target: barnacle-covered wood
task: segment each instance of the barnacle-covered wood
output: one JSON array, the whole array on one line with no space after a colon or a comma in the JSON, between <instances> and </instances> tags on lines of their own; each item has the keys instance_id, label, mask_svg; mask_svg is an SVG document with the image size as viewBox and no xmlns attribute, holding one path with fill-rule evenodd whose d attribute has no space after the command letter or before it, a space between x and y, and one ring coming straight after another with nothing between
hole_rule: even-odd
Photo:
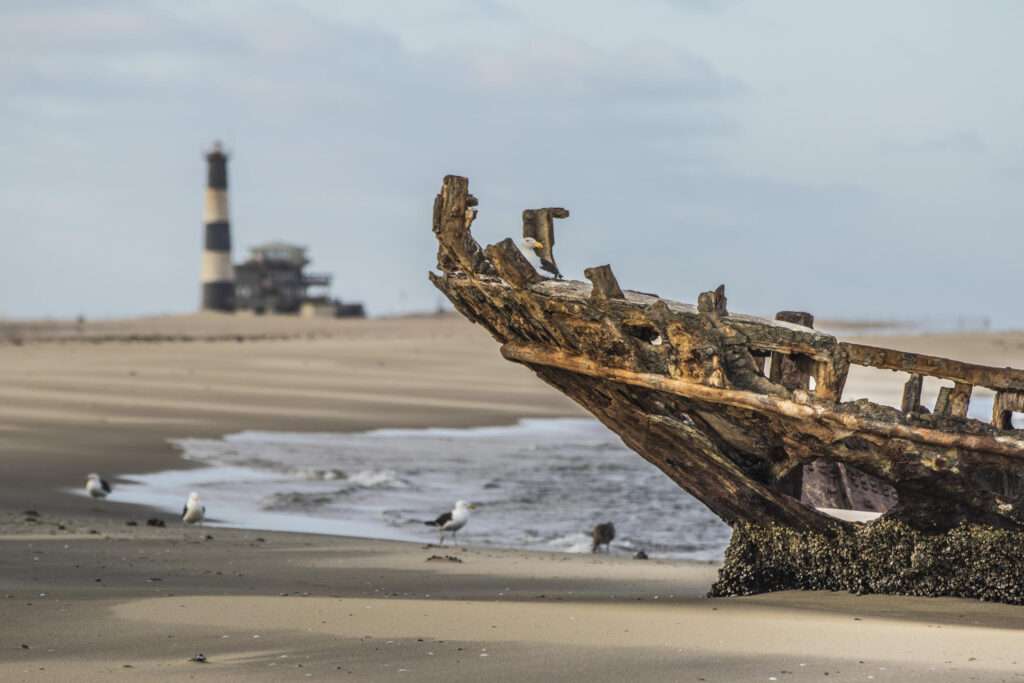
<instances>
[{"instance_id":1,"label":"barnacle-covered wood","mask_svg":"<svg viewBox=\"0 0 1024 683\"><path fill-rule=\"evenodd\" d=\"M851 526L802 502L800 474L808 463L839 463L844 477L862 475L894 489L899 501L885 515L923 533L944 532L964 522L1017 530L1024 522L1024 435L1012 428L1011 413L1024 408L1024 373L839 341L813 328L810 314L780 314L781 320L771 320L730 312L723 287L698 295L698 307L622 288L609 269L588 269L592 283L543 279L508 240L482 250L469 233L471 200L466 179L448 175L435 203L434 229L440 243L437 273L429 277L463 315L486 328L501 345L505 358L523 364L594 414L627 444L729 523L744 522L842 536ZM863 400L843 401L844 382L851 363L911 373L901 410ZM990 387L998 392L992 424L966 418L973 386ZM920 383L924 375L953 381L944 406L932 413L920 406ZM765 360L771 355L771 368L765 376Z\"/></svg>"}]
</instances>

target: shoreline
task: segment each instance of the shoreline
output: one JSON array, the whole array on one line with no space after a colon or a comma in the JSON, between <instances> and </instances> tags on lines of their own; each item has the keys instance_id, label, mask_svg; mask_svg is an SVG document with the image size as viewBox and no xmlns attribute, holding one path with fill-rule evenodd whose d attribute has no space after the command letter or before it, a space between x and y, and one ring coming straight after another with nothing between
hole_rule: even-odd
<instances>
[{"instance_id":1,"label":"shoreline","mask_svg":"<svg viewBox=\"0 0 1024 683\"><path fill-rule=\"evenodd\" d=\"M437 531L422 525L457 497L473 501L482 508L457 540L481 548L537 550L578 554L591 551L590 529L598 518L614 519L620 531L612 547L615 554L633 556L639 551L660 559L722 560L730 530L694 500L625 448L611 432L589 417L523 419L508 427L392 429L342 433L240 432L218 439L186 439L176 443L190 469L174 468L153 473L120 473L115 491L102 505L147 504L164 514L176 514L189 491L198 491L207 507L208 526L253 530L269 530L427 543L437 541ZM609 489L595 495L609 477L622 482L621 493ZM628 491L645 491L647 506L637 506ZM74 497L84 497L84 491L74 488L65 491ZM667 523L662 513L678 515L676 523Z\"/></svg>"},{"instance_id":2,"label":"shoreline","mask_svg":"<svg viewBox=\"0 0 1024 683\"><path fill-rule=\"evenodd\" d=\"M155 515L143 506L105 504L57 490L78 485L90 470L112 475L192 467L166 438L222 436L243 430L343 432L369 428L509 425L524 417L580 417L581 410L522 368L503 361L483 332L453 316L404 320L342 322L335 337L262 342L41 344L0 345L0 601L7 617L0 622L0 679L15 681L109 681L128 674L142 680L283 680L317 678L360 680L592 680L819 681L823 679L893 681L1009 681L1022 669L1015 648L1024 627L1024 609L967 600L792 592L710 600L704 597L717 573L717 564L473 547L458 550L414 543L221 528L183 529L172 514ZM885 336L885 345L988 364L1024 366L1024 334ZM850 394L900 392L895 373L851 377ZM165 529L144 526L151 515L168 520ZM208 656L208 665L187 661L199 651Z\"/></svg>"}]
</instances>

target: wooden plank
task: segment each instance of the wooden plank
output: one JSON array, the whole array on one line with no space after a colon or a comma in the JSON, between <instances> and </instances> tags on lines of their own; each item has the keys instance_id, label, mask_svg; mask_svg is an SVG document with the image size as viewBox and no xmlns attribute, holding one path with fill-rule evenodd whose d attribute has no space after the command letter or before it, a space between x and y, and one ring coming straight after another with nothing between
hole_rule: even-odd
<instances>
[{"instance_id":1,"label":"wooden plank","mask_svg":"<svg viewBox=\"0 0 1024 683\"><path fill-rule=\"evenodd\" d=\"M923 383L923 375L917 374L912 374L904 386L901 406L901 410L905 413L915 413L920 411L921 405L921 398Z\"/></svg>"},{"instance_id":2,"label":"wooden plank","mask_svg":"<svg viewBox=\"0 0 1024 683\"><path fill-rule=\"evenodd\" d=\"M815 394L819 399L832 401L838 404L841 400L847 377L849 366L844 354L838 353L828 360L815 362Z\"/></svg>"},{"instance_id":3,"label":"wooden plank","mask_svg":"<svg viewBox=\"0 0 1024 683\"><path fill-rule=\"evenodd\" d=\"M928 355L899 351L866 345L840 341L840 346L846 350L852 363L859 365L905 372L952 380L960 383L1000 390L1024 391L1024 371L1011 368L999 368L961 362Z\"/></svg>"},{"instance_id":4,"label":"wooden plank","mask_svg":"<svg viewBox=\"0 0 1024 683\"><path fill-rule=\"evenodd\" d=\"M525 364L553 367L588 376L719 404L801 420L818 420L853 431L861 431L891 438L900 438L946 448L964 448L1003 455L1019 459L1024 448L1024 439L1004 436L944 432L940 430L864 418L848 412L842 412L820 403L800 403L779 397L742 390L718 388L683 379L604 366L586 357L569 354L558 350L541 348L533 344L507 343L501 347L501 354L508 360Z\"/></svg>"},{"instance_id":5,"label":"wooden plank","mask_svg":"<svg viewBox=\"0 0 1024 683\"><path fill-rule=\"evenodd\" d=\"M938 394L934 407L933 414L947 416L950 414L951 400L953 389L952 387L941 387Z\"/></svg>"},{"instance_id":6,"label":"wooden plank","mask_svg":"<svg viewBox=\"0 0 1024 683\"><path fill-rule=\"evenodd\" d=\"M954 417L966 418L973 387L969 384L957 382L954 387L950 395L950 415Z\"/></svg>"}]
</instances>

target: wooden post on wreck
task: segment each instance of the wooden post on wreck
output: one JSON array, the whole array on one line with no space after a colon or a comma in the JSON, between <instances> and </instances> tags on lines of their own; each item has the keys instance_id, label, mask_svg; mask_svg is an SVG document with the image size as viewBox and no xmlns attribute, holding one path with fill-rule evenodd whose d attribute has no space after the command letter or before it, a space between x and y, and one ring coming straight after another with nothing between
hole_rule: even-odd
<instances>
[{"instance_id":1,"label":"wooden post on wreck","mask_svg":"<svg viewBox=\"0 0 1024 683\"><path fill-rule=\"evenodd\" d=\"M813 371L813 361L809 358L795 354L785 354L777 351L772 353L771 358L770 377L771 381L781 384L788 389L792 390L796 389L809 390L809 381ZM780 321L792 323L813 329L814 316L808 312L792 311L781 311L776 314L775 319Z\"/></svg>"},{"instance_id":2,"label":"wooden post on wreck","mask_svg":"<svg viewBox=\"0 0 1024 683\"><path fill-rule=\"evenodd\" d=\"M904 386L901 404L901 411L907 414L921 412L921 397L923 385L923 375L919 374L912 374Z\"/></svg>"},{"instance_id":3,"label":"wooden post on wreck","mask_svg":"<svg viewBox=\"0 0 1024 683\"><path fill-rule=\"evenodd\" d=\"M966 418L973 386L967 383L955 382L954 387L941 387L936 402L934 412L937 415Z\"/></svg>"},{"instance_id":4,"label":"wooden post on wreck","mask_svg":"<svg viewBox=\"0 0 1024 683\"><path fill-rule=\"evenodd\" d=\"M1024 393L1012 391L999 391L994 398L993 405L993 410L992 423L997 429L1006 430L1013 429L1012 416L1014 412L1024 412Z\"/></svg>"}]
</instances>

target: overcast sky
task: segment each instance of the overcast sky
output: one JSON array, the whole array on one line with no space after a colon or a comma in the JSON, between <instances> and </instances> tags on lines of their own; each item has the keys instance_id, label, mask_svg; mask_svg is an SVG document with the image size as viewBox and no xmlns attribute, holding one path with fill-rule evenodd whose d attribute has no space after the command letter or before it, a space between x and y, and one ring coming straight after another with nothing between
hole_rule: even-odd
<instances>
[{"instance_id":1,"label":"overcast sky","mask_svg":"<svg viewBox=\"0 0 1024 683\"><path fill-rule=\"evenodd\" d=\"M204 175L203 147L221 138L234 154L229 169L235 259L261 240L286 239L310 246L315 270L335 273L335 295L365 302L374 314L433 308L438 299L425 274L435 264L430 207L445 173L467 174L482 209L474 230L481 244L520 234L520 210L557 204L573 212L559 227L556 255L565 274L579 279L585 266L611 262L623 286L693 302L698 292L726 282L731 309L755 313L804 308L821 317L900 318L990 316L998 326L1024 325L1024 77L1024 2L721 0L394 2L63 2L4 0L0 13L0 316L115 316L193 310L198 303Z\"/></svg>"}]
</instances>

